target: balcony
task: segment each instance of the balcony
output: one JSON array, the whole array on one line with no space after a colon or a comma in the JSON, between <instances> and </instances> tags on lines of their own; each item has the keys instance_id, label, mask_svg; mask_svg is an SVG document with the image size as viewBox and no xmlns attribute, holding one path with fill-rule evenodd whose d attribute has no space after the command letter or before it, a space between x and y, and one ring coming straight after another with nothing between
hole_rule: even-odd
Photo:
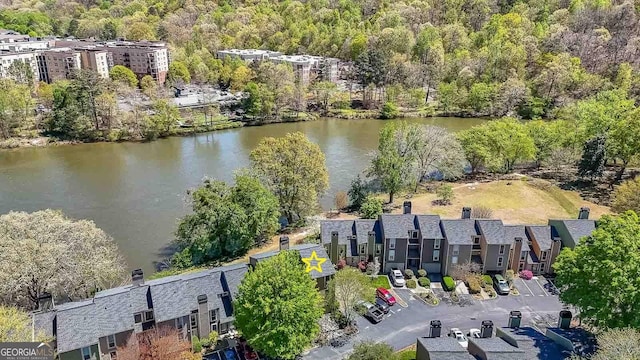
<instances>
[{"instance_id":1,"label":"balcony","mask_svg":"<svg viewBox=\"0 0 640 360\"><path fill-rule=\"evenodd\" d=\"M407 254L407 259L419 259L420 257L420 253L419 249L413 248L409 248Z\"/></svg>"},{"instance_id":2,"label":"balcony","mask_svg":"<svg viewBox=\"0 0 640 360\"><path fill-rule=\"evenodd\" d=\"M421 241L420 239L416 238L410 238L408 242L410 246L411 245L420 245Z\"/></svg>"}]
</instances>

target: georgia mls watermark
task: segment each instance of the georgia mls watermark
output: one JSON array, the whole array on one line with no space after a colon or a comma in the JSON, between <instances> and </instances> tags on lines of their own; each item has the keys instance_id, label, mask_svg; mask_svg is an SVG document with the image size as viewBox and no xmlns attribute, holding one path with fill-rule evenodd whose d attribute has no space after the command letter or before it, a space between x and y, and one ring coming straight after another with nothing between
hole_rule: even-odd
<instances>
[{"instance_id":1,"label":"georgia mls watermark","mask_svg":"<svg viewBox=\"0 0 640 360\"><path fill-rule=\"evenodd\" d=\"M54 350L51 343L37 342L0 342L0 360L54 360Z\"/></svg>"}]
</instances>

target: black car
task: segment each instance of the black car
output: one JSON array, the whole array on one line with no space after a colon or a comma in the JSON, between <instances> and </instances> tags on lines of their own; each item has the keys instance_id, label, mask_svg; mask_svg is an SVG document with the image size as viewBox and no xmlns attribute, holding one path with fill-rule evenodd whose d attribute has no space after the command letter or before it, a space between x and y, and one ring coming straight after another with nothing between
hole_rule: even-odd
<instances>
[{"instance_id":1,"label":"black car","mask_svg":"<svg viewBox=\"0 0 640 360\"><path fill-rule=\"evenodd\" d=\"M375 306L381 311L385 314L386 314L389 312L390 308L388 304L382 299L377 297L376 299Z\"/></svg>"}]
</instances>

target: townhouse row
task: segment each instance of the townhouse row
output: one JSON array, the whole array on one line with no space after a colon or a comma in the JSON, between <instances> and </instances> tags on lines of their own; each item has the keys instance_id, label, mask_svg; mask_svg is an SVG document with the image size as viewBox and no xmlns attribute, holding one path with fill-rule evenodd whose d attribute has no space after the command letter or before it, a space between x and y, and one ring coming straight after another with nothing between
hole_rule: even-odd
<instances>
[{"instance_id":1,"label":"townhouse row","mask_svg":"<svg viewBox=\"0 0 640 360\"><path fill-rule=\"evenodd\" d=\"M411 214L411 202L404 202L402 214L382 214L375 220L358 219L354 220L329 220L321 222L321 242L334 263L344 260L350 265L377 260L381 265L381 271L386 273L393 269L423 269L430 273L450 275L457 264L474 263L479 265L483 273L503 273L508 269L518 272L527 269L536 274L548 274L553 272L552 265L563 246L574 248L581 237L588 236L595 228L595 221L589 219L589 208L581 208L577 219L549 220L547 225L505 225L501 220L487 219L471 219L471 208L463 208L461 219L442 219L437 215L427 215Z\"/></svg>"},{"instance_id":2,"label":"townhouse row","mask_svg":"<svg viewBox=\"0 0 640 360\"><path fill-rule=\"evenodd\" d=\"M82 69L94 71L103 78L109 78L109 72L114 65L122 65L132 70L140 80L144 75L150 75L158 84L165 84L170 59L166 44L162 42L151 42L143 41L139 42L119 41L98 42L89 40L63 39L50 38L38 39L24 38L14 34L0 32L0 78L13 77L10 69L15 62L21 62L30 65L34 83L40 81L49 83L59 80L70 78L74 71Z\"/></svg>"},{"instance_id":3,"label":"townhouse row","mask_svg":"<svg viewBox=\"0 0 640 360\"><path fill-rule=\"evenodd\" d=\"M56 305L49 294L39 298L39 310L33 313L35 331L55 339L55 344L60 360L80 360L117 359L119 347L125 346L131 337L156 327L169 327L177 329L181 337L190 341L193 335L204 339L213 330L224 336L234 328L233 301L237 295L239 286L249 268L279 252L275 251L252 256L249 263L226 266L146 281L141 270L133 270L131 278L131 284L98 292L93 298ZM312 258L313 253L318 259L328 259L323 247L314 244L296 246L289 249L287 237L282 237L281 242L281 251L293 250L297 252L302 260ZM327 261L312 264L315 268L308 273L316 282L319 289L323 290L335 271L334 265Z\"/></svg>"}]
</instances>

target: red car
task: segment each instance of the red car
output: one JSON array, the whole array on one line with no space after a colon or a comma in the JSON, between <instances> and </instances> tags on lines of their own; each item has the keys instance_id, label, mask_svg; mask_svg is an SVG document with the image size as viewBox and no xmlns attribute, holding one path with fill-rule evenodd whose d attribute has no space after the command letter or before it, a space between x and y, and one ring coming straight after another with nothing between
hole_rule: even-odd
<instances>
[{"instance_id":1,"label":"red car","mask_svg":"<svg viewBox=\"0 0 640 360\"><path fill-rule=\"evenodd\" d=\"M377 288L376 295L390 306L394 305L396 302L396 300L393 295L391 295L389 291L387 289L383 288Z\"/></svg>"}]
</instances>

